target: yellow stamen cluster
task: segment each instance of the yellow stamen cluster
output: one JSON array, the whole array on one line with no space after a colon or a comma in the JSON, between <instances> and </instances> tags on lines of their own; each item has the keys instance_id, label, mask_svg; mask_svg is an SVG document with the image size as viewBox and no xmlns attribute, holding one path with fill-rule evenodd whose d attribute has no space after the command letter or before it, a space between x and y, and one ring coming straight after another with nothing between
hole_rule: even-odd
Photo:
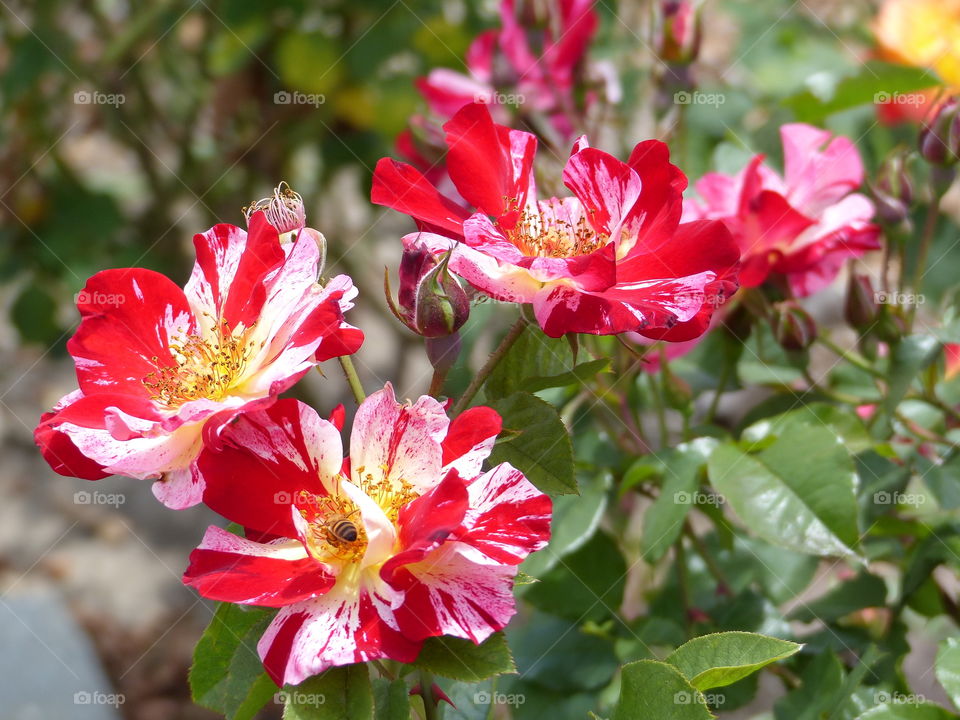
<instances>
[{"instance_id":1,"label":"yellow stamen cluster","mask_svg":"<svg viewBox=\"0 0 960 720\"><path fill-rule=\"evenodd\" d=\"M391 521L396 524L400 509L411 501L416 498L418 494L410 483L402 478L396 479L388 478L389 467L381 464L377 477L363 466L356 468L355 479L359 486L373 501L377 503Z\"/></svg>"},{"instance_id":2,"label":"yellow stamen cluster","mask_svg":"<svg viewBox=\"0 0 960 720\"><path fill-rule=\"evenodd\" d=\"M257 349L255 341L247 339L247 332L234 335L226 322L221 322L213 333L207 335L183 334L170 341L170 358L152 357L158 369L147 374L142 381L151 393L151 399L174 409L185 403L202 398L220 400L226 395L245 371L251 357Z\"/></svg>"},{"instance_id":3,"label":"yellow stamen cluster","mask_svg":"<svg viewBox=\"0 0 960 720\"><path fill-rule=\"evenodd\" d=\"M520 212L519 220L510 234L510 239L524 255L533 257L565 258L586 255L593 252L606 244L609 238L594 231L582 216L574 223L558 218L547 221L538 213L532 213L525 209Z\"/></svg>"},{"instance_id":4,"label":"yellow stamen cluster","mask_svg":"<svg viewBox=\"0 0 960 720\"><path fill-rule=\"evenodd\" d=\"M301 515L310 524L306 542L311 555L322 562L339 561L343 563L351 563L361 558L366 550L367 538L359 508L347 497L338 492L334 495L320 496L301 490L295 500L295 504Z\"/></svg>"}]
</instances>

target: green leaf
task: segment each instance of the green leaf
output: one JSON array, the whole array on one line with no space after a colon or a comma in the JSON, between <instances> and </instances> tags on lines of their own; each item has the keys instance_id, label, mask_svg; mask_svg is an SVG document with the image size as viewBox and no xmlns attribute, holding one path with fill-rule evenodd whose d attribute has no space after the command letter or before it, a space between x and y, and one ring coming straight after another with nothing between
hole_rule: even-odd
<instances>
[{"instance_id":1,"label":"green leaf","mask_svg":"<svg viewBox=\"0 0 960 720\"><path fill-rule=\"evenodd\" d=\"M665 661L679 669L693 686L702 691L711 688L727 686L749 675L767 665L793 655L801 649L801 645L780 639L747 632L726 632L707 635L692 639L669 655Z\"/></svg>"},{"instance_id":2,"label":"green leaf","mask_svg":"<svg viewBox=\"0 0 960 720\"><path fill-rule=\"evenodd\" d=\"M622 602L627 572L627 565L616 543L605 532L597 532L588 543L566 558L526 592L525 599L536 607L552 614L580 622L589 619L600 622L609 617L613 609L619 607Z\"/></svg>"},{"instance_id":3,"label":"green leaf","mask_svg":"<svg viewBox=\"0 0 960 720\"><path fill-rule=\"evenodd\" d=\"M873 447L874 443L870 437L866 426L859 416L851 410L820 402L809 402L799 408L755 422L741 433L743 438L757 441L768 434L783 435L791 424L802 423L813 425L825 425L837 435L852 454L856 454ZM796 402L791 396L790 403Z\"/></svg>"},{"instance_id":4,"label":"green leaf","mask_svg":"<svg viewBox=\"0 0 960 720\"><path fill-rule=\"evenodd\" d=\"M554 499L551 528L551 538L546 548L529 556L520 566L520 570L536 578L540 578L556 565L560 559L573 552L586 543L592 536L600 521L607 506L607 498L610 476L605 474L594 478L582 479L580 496L570 495L560 496ZM525 592L530 586L520 586L519 592Z\"/></svg>"},{"instance_id":5,"label":"green leaf","mask_svg":"<svg viewBox=\"0 0 960 720\"><path fill-rule=\"evenodd\" d=\"M659 495L644 515L644 525L641 548L646 562L655 563L664 555L680 535L687 514L692 506L700 484L700 475L711 453L719 445L715 438L698 438L659 455L663 468L664 481Z\"/></svg>"},{"instance_id":6,"label":"green leaf","mask_svg":"<svg viewBox=\"0 0 960 720\"><path fill-rule=\"evenodd\" d=\"M256 644L274 615L272 611L225 603L218 606L209 625L198 642L194 652L194 662L189 674L189 681L193 698L197 704L224 714L230 720L246 720L253 717L270 699L278 689L264 671L256 649Z\"/></svg>"},{"instance_id":7,"label":"green leaf","mask_svg":"<svg viewBox=\"0 0 960 720\"><path fill-rule=\"evenodd\" d=\"M610 364L610 359L598 359L576 365L572 370L560 374L549 376L528 378L522 384L521 389L528 392L535 392L550 388L563 387L582 384L599 374L607 371Z\"/></svg>"},{"instance_id":8,"label":"green leaf","mask_svg":"<svg viewBox=\"0 0 960 720\"><path fill-rule=\"evenodd\" d=\"M937 679L946 691L955 706L960 707L960 639L953 637L945 640L940 644L936 658L935 671Z\"/></svg>"},{"instance_id":9,"label":"green leaf","mask_svg":"<svg viewBox=\"0 0 960 720\"><path fill-rule=\"evenodd\" d=\"M817 655L807 664L802 673L800 686L794 689L776 701L774 708L775 720L822 720L837 708L832 706L839 691L843 688L845 676L843 665L834 652L828 650Z\"/></svg>"},{"instance_id":10,"label":"green leaf","mask_svg":"<svg viewBox=\"0 0 960 720\"><path fill-rule=\"evenodd\" d=\"M882 579L865 571L861 571L854 579L842 581L824 595L807 604L803 604L792 613L791 619L803 622L811 622L818 620L825 622L834 621L866 607L882 607L886 603L887 587Z\"/></svg>"},{"instance_id":11,"label":"green leaf","mask_svg":"<svg viewBox=\"0 0 960 720\"><path fill-rule=\"evenodd\" d=\"M528 327L519 337L491 374L484 386L484 395L488 402L498 400L524 390L545 389L535 387L538 381L553 378L560 378L571 373L574 365L573 354L569 343L563 338L554 339L546 336L537 327ZM548 384L543 387L557 387L561 385ZM533 384L533 389L527 386Z\"/></svg>"},{"instance_id":12,"label":"green leaf","mask_svg":"<svg viewBox=\"0 0 960 720\"><path fill-rule=\"evenodd\" d=\"M409 690L406 682L401 679L391 681L385 678L376 678L372 683L376 720L410 720L410 707Z\"/></svg>"},{"instance_id":13,"label":"green leaf","mask_svg":"<svg viewBox=\"0 0 960 720\"><path fill-rule=\"evenodd\" d=\"M373 720L373 698L369 670L366 664L355 664L346 666L331 668L320 675L309 678L296 687L287 686L280 694L284 701L283 720Z\"/></svg>"},{"instance_id":14,"label":"green leaf","mask_svg":"<svg viewBox=\"0 0 960 720\"><path fill-rule=\"evenodd\" d=\"M940 707L930 703L893 703L879 705L859 715L855 720L955 720L956 716Z\"/></svg>"},{"instance_id":15,"label":"green leaf","mask_svg":"<svg viewBox=\"0 0 960 720\"><path fill-rule=\"evenodd\" d=\"M709 720L714 717L708 708L701 693L674 667L666 663L649 660L642 660L622 666L620 696L611 720Z\"/></svg>"},{"instance_id":16,"label":"green leaf","mask_svg":"<svg viewBox=\"0 0 960 720\"><path fill-rule=\"evenodd\" d=\"M518 432L517 436L508 441L495 446L490 459L491 464L508 462L523 472L532 483L545 493L552 494L576 493L577 487L574 471L572 443L565 427L554 407L533 395L520 392L498 401L492 406L503 416L504 429Z\"/></svg>"},{"instance_id":17,"label":"green leaf","mask_svg":"<svg viewBox=\"0 0 960 720\"><path fill-rule=\"evenodd\" d=\"M511 647L516 651L516 665L520 677L555 692L566 694L582 691L594 691L609 685L620 664L614 651L614 644L610 638L586 631L575 622L535 610L521 623L512 623L506 632Z\"/></svg>"},{"instance_id":18,"label":"green leaf","mask_svg":"<svg viewBox=\"0 0 960 720\"><path fill-rule=\"evenodd\" d=\"M808 554L850 556L858 542L857 507L855 492L856 475L852 458L834 433L823 427L798 423L789 425L789 430L758 452L751 454L733 445L720 445L712 454L707 465L710 481L751 531L770 542Z\"/></svg>"},{"instance_id":19,"label":"green leaf","mask_svg":"<svg viewBox=\"0 0 960 720\"><path fill-rule=\"evenodd\" d=\"M931 335L912 335L903 338L891 347L889 366L887 377L888 387L881 403L882 415L877 418L874 426L880 434L888 433L892 416L918 374L939 357L941 350L941 342Z\"/></svg>"},{"instance_id":20,"label":"green leaf","mask_svg":"<svg viewBox=\"0 0 960 720\"><path fill-rule=\"evenodd\" d=\"M503 633L499 632L492 635L480 645L476 645L470 640L446 636L428 638L417 658L412 664L439 675L462 681L477 682L504 673L516 672L516 667Z\"/></svg>"},{"instance_id":21,"label":"green leaf","mask_svg":"<svg viewBox=\"0 0 960 720\"><path fill-rule=\"evenodd\" d=\"M799 121L816 124L828 115L862 105L876 103L878 96L908 93L932 87L938 84L937 78L925 69L877 61L868 61L855 76L843 78L834 83L821 83L816 87L805 91L785 100L784 104L795 112Z\"/></svg>"}]
</instances>

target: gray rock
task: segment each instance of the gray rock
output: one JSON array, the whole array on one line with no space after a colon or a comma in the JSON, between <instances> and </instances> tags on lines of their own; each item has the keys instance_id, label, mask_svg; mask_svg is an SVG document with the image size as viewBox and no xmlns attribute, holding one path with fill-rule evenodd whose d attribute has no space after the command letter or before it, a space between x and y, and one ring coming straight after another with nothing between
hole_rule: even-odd
<instances>
[{"instance_id":1,"label":"gray rock","mask_svg":"<svg viewBox=\"0 0 960 720\"><path fill-rule=\"evenodd\" d=\"M3 640L4 652L0 654L0 707L6 720L46 720L50 718L70 718L74 720L118 720L121 716L118 709L125 699L113 691L90 642L84 632L75 622L58 594L50 589L39 590L34 587L29 590L11 593L0 598L0 636Z\"/></svg>"}]
</instances>

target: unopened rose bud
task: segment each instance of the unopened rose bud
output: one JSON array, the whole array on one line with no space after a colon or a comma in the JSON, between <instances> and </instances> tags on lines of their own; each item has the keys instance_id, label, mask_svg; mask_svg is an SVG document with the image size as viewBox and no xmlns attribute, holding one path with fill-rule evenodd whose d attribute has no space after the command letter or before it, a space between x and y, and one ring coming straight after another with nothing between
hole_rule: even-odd
<instances>
[{"instance_id":1,"label":"unopened rose bud","mask_svg":"<svg viewBox=\"0 0 960 720\"><path fill-rule=\"evenodd\" d=\"M468 319L470 311L470 300L458 279L451 275L447 266L449 258L448 253L439 264L428 272L421 281L417 290L415 320L420 333L426 337L442 337L456 332Z\"/></svg>"},{"instance_id":2,"label":"unopened rose bud","mask_svg":"<svg viewBox=\"0 0 960 720\"><path fill-rule=\"evenodd\" d=\"M274 191L273 196L260 199L252 203L244 209L244 214L248 224L253 214L259 211L264 211L268 222L282 235L302 229L306 224L306 219L304 203L302 197L290 188L286 182L282 182Z\"/></svg>"},{"instance_id":3,"label":"unopened rose bud","mask_svg":"<svg viewBox=\"0 0 960 720\"><path fill-rule=\"evenodd\" d=\"M385 276L385 291L388 304L394 315L412 331L428 338L438 338L453 334L466 322L470 311L470 299L459 280L450 274L448 267L449 253L440 260L421 244L404 250L399 270L400 287L396 304L389 287L389 279Z\"/></svg>"},{"instance_id":4,"label":"unopened rose bud","mask_svg":"<svg viewBox=\"0 0 960 720\"><path fill-rule=\"evenodd\" d=\"M664 61L678 63L689 63L694 61L698 55L701 38L701 31L698 6L694 0L661 0L660 5L663 26L660 36L659 55Z\"/></svg>"},{"instance_id":5,"label":"unopened rose bud","mask_svg":"<svg viewBox=\"0 0 960 720\"><path fill-rule=\"evenodd\" d=\"M870 276L856 273L850 273L844 305L844 318L850 326L859 329L864 329L873 325L878 315L878 305Z\"/></svg>"},{"instance_id":6,"label":"unopened rose bud","mask_svg":"<svg viewBox=\"0 0 960 720\"><path fill-rule=\"evenodd\" d=\"M957 97L951 97L939 105L931 120L924 122L919 135L919 147L920 153L926 161L933 165L948 166L954 165L960 158L960 102Z\"/></svg>"},{"instance_id":7,"label":"unopened rose bud","mask_svg":"<svg viewBox=\"0 0 960 720\"><path fill-rule=\"evenodd\" d=\"M816 324L807 311L794 301L785 301L775 304L771 322L774 335L778 343L786 350L795 351L803 350L809 347L817 336Z\"/></svg>"},{"instance_id":8,"label":"unopened rose bud","mask_svg":"<svg viewBox=\"0 0 960 720\"><path fill-rule=\"evenodd\" d=\"M898 151L886 159L879 169L877 179L872 188L879 217L886 223L890 225L897 225L907 218L913 198L912 184L906 166L906 154Z\"/></svg>"}]
</instances>

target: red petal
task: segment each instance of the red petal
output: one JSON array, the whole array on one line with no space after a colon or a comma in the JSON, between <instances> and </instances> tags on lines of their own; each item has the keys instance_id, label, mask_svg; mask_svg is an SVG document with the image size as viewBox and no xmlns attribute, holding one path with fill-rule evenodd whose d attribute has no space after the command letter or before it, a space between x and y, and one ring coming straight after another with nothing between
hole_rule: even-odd
<instances>
[{"instance_id":1,"label":"red petal","mask_svg":"<svg viewBox=\"0 0 960 720\"><path fill-rule=\"evenodd\" d=\"M487 106L481 103L473 103L463 107L444 126L448 147L447 164L449 175L462 196L481 212L496 217L504 214L511 206L522 207L525 202L531 175L533 159L536 151L536 137L528 133L512 130L494 123Z\"/></svg>"},{"instance_id":2,"label":"red petal","mask_svg":"<svg viewBox=\"0 0 960 720\"><path fill-rule=\"evenodd\" d=\"M420 172L411 166L388 158L383 158L378 162L374 173L371 197L373 203L386 206L459 237L462 233L462 223L471 214L466 208L440 194Z\"/></svg>"},{"instance_id":3,"label":"red petal","mask_svg":"<svg viewBox=\"0 0 960 720\"><path fill-rule=\"evenodd\" d=\"M202 546L191 553L189 564L182 581L197 590L203 597L219 601L270 607L281 607L326 593L335 584L335 577L321 564L309 557L293 560L272 556L273 548L240 538L216 527L211 527L207 532ZM264 554L252 554L259 551Z\"/></svg>"},{"instance_id":4,"label":"red petal","mask_svg":"<svg viewBox=\"0 0 960 720\"><path fill-rule=\"evenodd\" d=\"M149 399L150 393L143 383L144 378L157 370L157 363L171 364L170 335L196 333L195 319L183 291L164 275L143 268L106 270L92 276L78 297L78 307L83 318L77 331L67 344L68 350L76 361L78 382L85 394L90 395L103 392L120 392Z\"/></svg>"},{"instance_id":5,"label":"red petal","mask_svg":"<svg viewBox=\"0 0 960 720\"><path fill-rule=\"evenodd\" d=\"M458 416L451 422L447 434L442 443L443 455L442 464L447 467L464 456L474 453L481 454L475 470L479 471L480 463L489 455L493 442L502 429L502 418L494 409L483 406L478 406L469 409ZM469 475L462 467L459 472Z\"/></svg>"},{"instance_id":6,"label":"red petal","mask_svg":"<svg viewBox=\"0 0 960 720\"><path fill-rule=\"evenodd\" d=\"M400 551L385 562L381 570L381 576L388 582L392 582L398 569L406 565L418 562L443 542L463 522L468 506L468 493L463 481L456 472L450 472L441 483L402 508L398 518Z\"/></svg>"},{"instance_id":7,"label":"red petal","mask_svg":"<svg viewBox=\"0 0 960 720\"><path fill-rule=\"evenodd\" d=\"M266 296L263 282L268 273L284 261L285 257L276 229L269 224L263 212L256 212L250 220L248 233L233 225L219 223L205 233L193 236L197 259L190 287L198 292L207 304L213 304L208 310L215 318L226 321L233 328L241 323L250 326L258 317Z\"/></svg>"},{"instance_id":8,"label":"red petal","mask_svg":"<svg viewBox=\"0 0 960 720\"><path fill-rule=\"evenodd\" d=\"M198 463L206 483L203 502L225 518L261 532L286 537L298 537L292 521L291 508L294 495L301 490L317 493L324 493L320 474L331 476L339 472L342 460L342 449L339 432L307 406L294 399L281 399L267 410L243 414L219 435L224 448L218 451L207 447L201 454Z\"/></svg>"}]
</instances>

